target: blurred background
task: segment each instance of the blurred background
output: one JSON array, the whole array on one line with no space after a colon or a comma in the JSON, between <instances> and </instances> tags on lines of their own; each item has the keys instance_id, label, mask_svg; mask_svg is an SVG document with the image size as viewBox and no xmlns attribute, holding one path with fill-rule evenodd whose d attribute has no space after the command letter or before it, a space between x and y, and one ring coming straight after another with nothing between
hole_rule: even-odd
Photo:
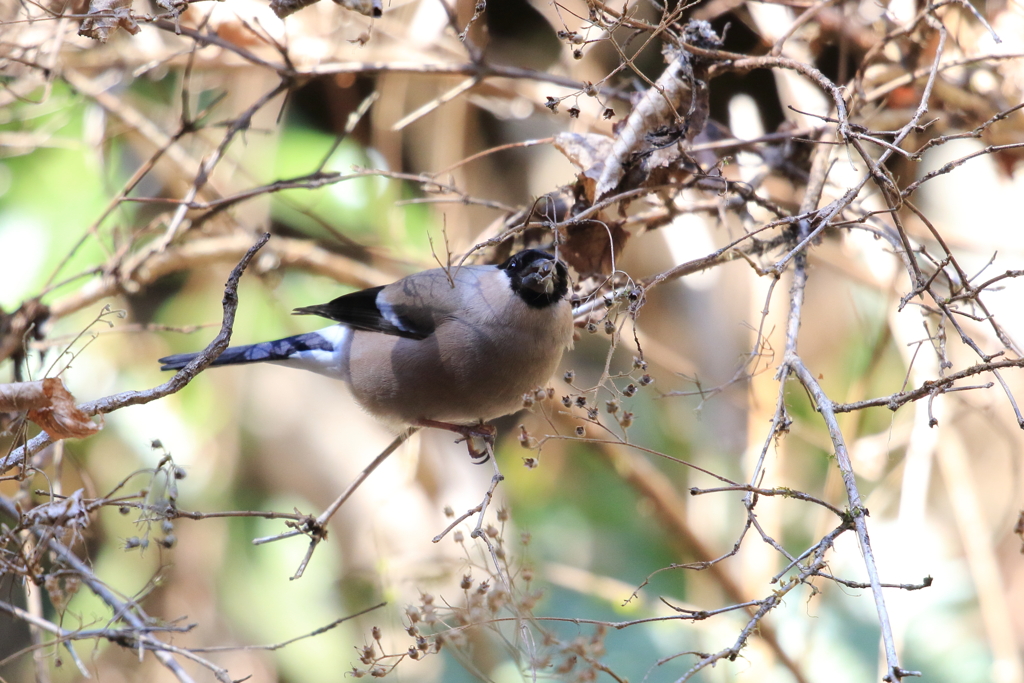
<instances>
[{"instance_id":1,"label":"blurred background","mask_svg":"<svg viewBox=\"0 0 1024 683\"><path fill-rule=\"evenodd\" d=\"M263 231L273 235L242 278L233 342L252 343L315 329L323 323L289 312L456 258L496 236L474 259L492 261L524 244L552 245L551 229L512 230L534 207L551 222L566 217L582 170L554 142L564 133L617 136L636 99L665 69L657 25L709 20L731 53L783 56L811 66L847 89L853 121L875 132L903 127L918 109L935 55L943 61L923 122L903 146L911 151L939 138L919 159L893 156L885 167L901 188L946 164L983 152L923 185L899 213L928 275L948 271L947 247L976 283L1024 265L1017 145L1024 137L1020 111L956 140L1021 101L1024 10L1013 2L931 8L904 2L701 2L685 8L649 2L396 1L375 18L323 0L282 20L261 0L193 3L176 18L165 6L9 1L0 10L0 383L59 376L80 402L166 382L156 358L203 348L219 330L224 282L232 268ZM230 680L314 683L370 674L417 681L678 681L706 654L734 646L751 617L743 608L692 621L668 617L766 599L785 583L771 581L791 563L763 537L799 556L842 521L825 507L786 497L760 497L749 518L742 491L690 495L729 480L804 491L843 510L849 506L827 430L801 385L774 377L784 350L790 280L758 275L787 252L777 247L651 287L640 309L619 305L580 317L579 337L545 397L528 410L498 421L497 463L505 477L483 522L496 554L470 535L476 515L435 543L453 518L481 503L494 471L474 464L449 433L420 431L373 473L334 518L302 577L291 581L308 549L305 536L254 546L252 540L288 531L283 520L246 516L160 521L151 511L170 501L183 511L321 512L395 436L356 407L341 382L261 364L208 371L175 395L105 415L98 435L50 446L0 480L0 496L21 511L75 491L112 503L92 509L87 526L62 538L121 599L136 603L163 628L192 627L158 637L224 669ZM840 415L883 582L931 586L884 593L902 665L936 682L1023 681L1024 571L1016 523L1022 507L1021 436L1010 397L1023 396L1019 369L1005 369L1006 390L987 372L957 384L993 386ZM882 233L894 226L880 194L868 184L843 224L812 244L798 351L832 401L851 402L891 394L981 362L948 317L924 299L900 306L912 286L902 259ZM39 622L69 630L113 628L122 616L49 554L21 572L35 542L5 506L0 601L24 612L0 611L0 677L6 681L164 681L176 676L153 656L103 633L73 640L74 657ZM693 162L753 189L795 214L806 189L814 138L832 104L820 88L790 69L723 71L709 82L709 113L727 147ZM872 591L817 578L792 590L756 627L738 658L702 670L695 681L878 681L886 671ZM616 283L637 282L718 250L776 217L759 204L690 179L617 208ZM1010 340L1024 334L1019 284L1013 275L956 321L983 353L1019 357L986 321L995 317ZM858 183L867 168L849 146L833 145L821 207ZM847 531L829 552L825 572L852 582L867 581L858 541ZM39 429L14 412L0 418L0 455L11 452ZM103 42L76 34L86 13L114 21ZM583 272L577 259L573 272L586 296L611 270ZM784 433L770 434L780 390L792 421ZM175 654L194 680L216 680L214 670ZM602 230L573 239L603 255L610 241ZM387 605L318 634L316 630L383 602ZM732 554L704 571L675 567Z\"/></svg>"}]
</instances>

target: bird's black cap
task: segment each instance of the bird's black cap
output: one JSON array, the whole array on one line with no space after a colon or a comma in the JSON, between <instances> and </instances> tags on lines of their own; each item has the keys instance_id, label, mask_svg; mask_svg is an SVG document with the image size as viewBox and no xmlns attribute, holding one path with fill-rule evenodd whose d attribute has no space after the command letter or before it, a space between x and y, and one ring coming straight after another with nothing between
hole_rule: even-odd
<instances>
[{"instance_id":1,"label":"bird's black cap","mask_svg":"<svg viewBox=\"0 0 1024 683\"><path fill-rule=\"evenodd\" d=\"M569 276L565 264L546 252L534 249L528 249L513 255L498 267L506 272L510 279L512 290L528 305L535 308L543 308L556 303L567 296L569 285Z\"/></svg>"}]
</instances>

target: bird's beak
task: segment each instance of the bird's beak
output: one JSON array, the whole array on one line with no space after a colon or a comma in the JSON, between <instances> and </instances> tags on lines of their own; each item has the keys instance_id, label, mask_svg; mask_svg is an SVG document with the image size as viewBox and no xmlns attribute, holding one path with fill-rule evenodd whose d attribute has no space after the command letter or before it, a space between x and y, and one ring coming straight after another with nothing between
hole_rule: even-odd
<instances>
[{"instance_id":1,"label":"bird's beak","mask_svg":"<svg viewBox=\"0 0 1024 683\"><path fill-rule=\"evenodd\" d=\"M549 295L553 292L556 286L555 280L557 272L556 263L553 259L547 259L534 261L524 273L521 280L522 286L534 291Z\"/></svg>"}]
</instances>

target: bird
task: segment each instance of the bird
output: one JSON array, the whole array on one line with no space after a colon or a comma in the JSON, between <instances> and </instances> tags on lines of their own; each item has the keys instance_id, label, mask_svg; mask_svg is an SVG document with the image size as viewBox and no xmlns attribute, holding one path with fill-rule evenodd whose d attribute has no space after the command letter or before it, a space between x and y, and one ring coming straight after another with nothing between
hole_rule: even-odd
<instances>
[{"instance_id":1,"label":"bird","mask_svg":"<svg viewBox=\"0 0 1024 683\"><path fill-rule=\"evenodd\" d=\"M544 384L556 370L565 349L573 345L573 324L569 272L564 262L539 249L525 249L496 265L466 265L420 271L390 284L345 294L327 303L294 309L294 315L317 315L337 322L330 327L273 341L227 348L212 362L213 366L267 362L314 372L345 381L358 405L392 428L433 427L456 431L465 437L475 458L482 455L472 447L471 436L494 437L494 430L484 423L522 408L525 396ZM159 358L162 370L180 370L199 354L187 353Z\"/></svg>"}]
</instances>

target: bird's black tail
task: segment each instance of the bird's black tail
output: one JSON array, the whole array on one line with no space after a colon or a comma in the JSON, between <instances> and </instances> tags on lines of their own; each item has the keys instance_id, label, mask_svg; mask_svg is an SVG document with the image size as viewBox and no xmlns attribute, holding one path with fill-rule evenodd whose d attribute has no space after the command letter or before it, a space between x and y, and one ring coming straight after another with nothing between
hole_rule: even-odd
<instances>
[{"instance_id":1,"label":"bird's black tail","mask_svg":"<svg viewBox=\"0 0 1024 683\"><path fill-rule=\"evenodd\" d=\"M211 366L279 361L287 360L305 351L322 351L333 352L333 344L317 332L312 332L278 340L228 348L212 362ZM174 354L160 359L161 370L179 370L200 354L197 353Z\"/></svg>"}]
</instances>

